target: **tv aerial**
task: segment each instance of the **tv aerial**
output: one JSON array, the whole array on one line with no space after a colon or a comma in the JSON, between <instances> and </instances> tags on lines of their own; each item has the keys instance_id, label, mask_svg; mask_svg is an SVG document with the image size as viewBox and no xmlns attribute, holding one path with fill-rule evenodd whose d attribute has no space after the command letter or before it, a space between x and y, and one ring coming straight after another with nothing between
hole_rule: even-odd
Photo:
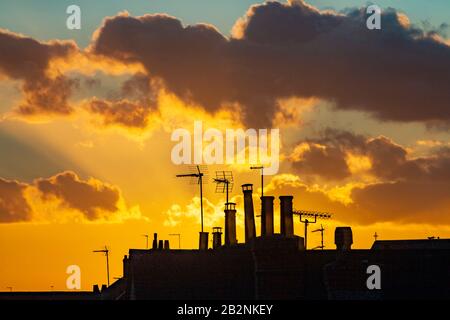
<instances>
[{"instance_id":1,"label":"tv aerial","mask_svg":"<svg viewBox=\"0 0 450 320\"><path fill-rule=\"evenodd\" d=\"M233 174L232 171L216 171L216 178L214 178L214 183L216 183L216 188L215 192L218 193L226 193L226 203L230 202L229 201L229 193L232 192L232 191L234 184Z\"/></svg>"},{"instance_id":2,"label":"tv aerial","mask_svg":"<svg viewBox=\"0 0 450 320\"><path fill-rule=\"evenodd\" d=\"M201 219L201 232L205 231L204 230L203 207L203 184L207 183L207 179L203 179L208 176L207 175L207 168L206 166L196 165L197 166L193 166L189 167L189 172L185 174L180 174L175 176L178 178L190 178L190 184L198 184L200 189L200 199Z\"/></svg>"},{"instance_id":3,"label":"tv aerial","mask_svg":"<svg viewBox=\"0 0 450 320\"><path fill-rule=\"evenodd\" d=\"M312 233L319 232L321 233L321 245L314 248L313 247L313 251L315 249L319 249L324 250L324 233L325 229L322 224L321 227L318 229L312 231Z\"/></svg>"},{"instance_id":4,"label":"tv aerial","mask_svg":"<svg viewBox=\"0 0 450 320\"><path fill-rule=\"evenodd\" d=\"M149 236L150 235L146 234L141 235L146 238L146 249L149 249L148 244L149 246Z\"/></svg>"},{"instance_id":5,"label":"tv aerial","mask_svg":"<svg viewBox=\"0 0 450 320\"><path fill-rule=\"evenodd\" d=\"M261 170L261 214L259 215L256 216L258 217L262 217L262 213L263 207L262 202L262 198L264 195L264 166L262 165L258 165L260 166L251 166L250 169L253 170Z\"/></svg>"},{"instance_id":6,"label":"tv aerial","mask_svg":"<svg viewBox=\"0 0 450 320\"><path fill-rule=\"evenodd\" d=\"M106 257L107 277L107 280L108 288L110 285L109 266L109 254L110 250L108 249L106 245L105 244L105 248L101 250L95 250L92 252L97 253L104 253Z\"/></svg>"},{"instance_id":7,"label":"tv aerial","mask_svg":"<svg viewBox=\"0 0 450 320\"><path fill-rule=\"evenodd\" d=\"M300 219L300 222L304 224L305 225L304 230L304 238L305 250L307 250L307 232L308 226L309 224L313 224L317 222L317 220L329 219L333 216L329 213L325 212L312 211L302 210L294 210L292 214L299 215Z\"/></svg>"}]
</instances>

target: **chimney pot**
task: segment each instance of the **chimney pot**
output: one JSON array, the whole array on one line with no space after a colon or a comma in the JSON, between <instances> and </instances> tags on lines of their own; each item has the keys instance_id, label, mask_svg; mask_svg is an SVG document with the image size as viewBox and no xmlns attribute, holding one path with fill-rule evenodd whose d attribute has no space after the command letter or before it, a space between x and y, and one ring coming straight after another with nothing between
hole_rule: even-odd
<instances>
[{"instance_id":1,"label":"chimney pot","mask_svg":"<svg viewBox=\"0 0 450 320\"><path fill-rule=\"evenodd\" d=\"M214 227L213 230L213 249L217 249L218 248L222 245L221 240L222 232L222 228L220 227Z\"/></svg>"},{"instance_id":2,"label":"chimney pot","mask_svg":"<svg viewBox=\"0 0 450 320\"><path fill-rule=\"evenodd\" d=\"M352 231L351 227L337 227L335 230L335 242L337 250L342 251L347 251L351 250L351 246L353 243Z\"/></svg>"},{"instance_id":3,"label":"chimney pot","mask_svg":"<svg viewBox=\"0 0 450 320\"><path fill-rule=\"evenodd\" d=\"M293 196L281 196L279 197L280 201L280 230L282 235L291 239L294 235L293 212Z\"/></svg>"},{"instance_id":4,"label":"chimney pot","mask_svg":"<svg viewBox=\"0 0 450 320\"><path fill-rule=\"evenodd\" d=\"M235 208L236 204L234 203L226 203L225 208L225 245L228 246L237 244L236 233L236 210Z\"/></svg>"},{"instance_id":5,"label":"chimney pot","mask_svg":"<svg viewBox=\"0 0 450 320\"><path fill-rule=\"evenodd\" d=\"M245 223L245 241L246 243L250 240L256 237L254 213L254 211L252 193L253 189L253 185L251 184L245 184L241 186L244 194L244 201Z\"/></svg>"},{"instance_id":6,"label":"chimney pot","mask_svg":"<svg viewBox=\"0 0 450 320\"><path fill-rule=\"evenodd\" d=\"M243 192L247 192L245 191L252 192L253 190L253 184L243 184L242 187Z\"/></svg>"},{"instance_id":7,"label":"chimney pot","mask_svg":"<svg viewBox=\"0 0 450 320\"><path fill-rule=\"evenodd\" d=\"M154 233L154 237L152 245L152 249L156 250L158 247L157 233Z\"/></svg>"},{"instance_id":8,"label":"chimney pot","mask_svg":"<svg viewBox=\"0 0 450 320\"><path fill-rule=\"evenodd\" d=\"M170 245L169 240L164 240L164 250L170 250Z\"/></svg>"},{"instance_id":9,"label":"chimney pot","mask_svg":"<svg viewBox=\"0 0 450 320\"><path fill-rule=\"evenodd\" d=\"M199 250L207 250L208 248L208 232L200 232L199 235Z\"/></svg>"},{"instance_id":10,"label":"chimney pot","mask_svg":"<svg viewBox=\"0 0 450 320\"><path fill-rule=\"evenodd\" d=\"M231 202L225 204L225 210L236 210L235 207L236 207L236 203L229 203Z\"/></svg>"},{"instance_id":11,"label":"chimney pot","mask_svg":"<svg viewBox=\"0 0 450 320\"><path fill-rule=\"evenodd\" d=\"M261 236L272 236L274 233L274 218L273 207L274 197L272 196L263 196L262 198L261 196L262 203L262 207L261 228Z\"/></svg>"}]
</instances>

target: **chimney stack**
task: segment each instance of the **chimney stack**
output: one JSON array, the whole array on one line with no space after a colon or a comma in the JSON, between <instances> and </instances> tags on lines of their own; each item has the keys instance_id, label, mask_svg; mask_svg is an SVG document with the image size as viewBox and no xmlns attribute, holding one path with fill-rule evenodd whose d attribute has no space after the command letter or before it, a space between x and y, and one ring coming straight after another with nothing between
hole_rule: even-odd
<instances>
[{"instance_id":1,"label":"chimney stack","mask_svg":"<svg viewBox=\"0 0 450 320\"><path fill-rule=\"evenodd\" d=\"M128 278L129 274L129 260L127 255L124 255L123 262L123 278Z\"/></svg>"},{"instance_id":2,"label":"chimney stack","mask_svg":"<svg viewBox=\"0 0 450 320\"><path fill-rule=\"evenodd\" d=\"M335 239L336 249L339 251L347 251L351 250L351 246L353 243L352 231L351 227L337 227L335 230Z\"/></svg>"},{"instance_id":3,"label":"chimney stack","mask_svg":"<svg viewBox=\"0 0 450 320\"><path fill-rule=\"evenodd\" d=\"M207 250L208 248L208 237L209 233L207 232L200 232L199 235L199 250Z\"/></svg>"},{"instance_id":4,"label":"chimney stack","mask_svg":"<svg viewBox=\"0 0 450 320\"><path fill-rule=\"evenodd\" d=\"M164 250L170 250L170 244L169 240L164 240Z\"/></svg>"},{"instance_id":5,"label":"chimney stack","mask_svg":"<svg viewBox=\"0 0 450 320\"><path fill-rule=\"evenodd\" d=\"M241 186L244 194L244 200L245 222L245 241L246 243L255 238L256 234L255 230L255 226L254 211L252 193L253 189L253 185L251 184L245 184Z\"/></svg>"},{"instance_id":6,"label":"chimney stack","mask_svg":"<svg viewBox=\"0 0 450 320\"><path fill-rule=\"evenodd\" d=\"M273 210L274 206L274 197L272 196L263 196L262 198L261 196L262 204L262 208L261 229L261 236L272 236L274 233L274 214Z\"/></svg>"},{"instance_id":7,"label":"chimney stack","mask_svg":"<svg viewBox=\"0 0 450 320\"><path fill-rule=\"evenodd\" d=\"M293 196L281 196L279 197L280 201L280 229L282 235L286 237L290 238L294 237L293 210Z\"/></svg>"},{"instance_id":8,"label":"chimney stack","mask_svg":"<svg viewBox=\"0 0 450 320\"><path fill-rule=\"evenodd\" d=\"M226 203L225 206L225 245L228 246L237 244L236 233L236 210L235 208L236 204L234 203Z\"/></svg>"},{"instance_id":9,"label":"chimney stack","mask_svg":"<svg viewBox=\"0 0 450 320\"><path fill-rule=\"evenodd\" d=\"M152 249L156 250L158 247L157 233L154 233L154 237L152 245Z\"/></svg>"},{"instance_id":10,"label":"chimney stack","mask_svg":"<svg viewBox=\"0 0 450 320\"><path fill-rule=\"evenodd\" d=\"M164 245L164 241L163 240L159 240L158 243L158 250L163 250Z\"/></svg>"},{"instance_id":11,"label":"chimney stack","mask_svg":"<svg viewBox=\"0 0 450 320\"><path fill-rule=\"evenodd\" d=\"M220 227L214 227L213 230L213 249L217 249L218 248L222 245L221 240L222 232L222 228Z\"/></svg>"}]
</instances>

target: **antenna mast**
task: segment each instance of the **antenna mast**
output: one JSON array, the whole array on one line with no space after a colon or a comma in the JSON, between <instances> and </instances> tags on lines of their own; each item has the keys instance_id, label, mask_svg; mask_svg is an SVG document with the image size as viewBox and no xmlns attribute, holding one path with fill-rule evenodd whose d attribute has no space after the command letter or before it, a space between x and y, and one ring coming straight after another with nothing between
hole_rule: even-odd
<instances>
[{"instance_id":1,"label":"antenna mast","mask_svg":"<svg viewBox=\"0 0 450 320\"><path fill-rule=\"evenodd\" d=\"M305 224L304 225L304 238L305 250L307 250L307 233L308 225L316 223L318 219L327 219L331 218L331 213L302 210L297 210L292 213L300 216L300 222ZM313 218L315 220L309 220Z\"/></svg>"},{"instance_id":2,"label":"antenna mast","mask_svg":"<svg viewBox=\"0 0 450 320\"><path fill-rule=\"evenodd\" d=\"M261 196L265 195L264 194L263 192L264 182L264 166L260 165L262 166L251 166L250 169L253 170L261 170Z\"/></svg>"},{"instance_id":3,"label":"antenna mast","mask_svg":"<svg viewBox=\"0 0 450 320\"><path fill-rule=\"evenodd\" d=\"M264 166L262 165L260 166L251 166L250 169L253 170L261 170L261 214L259 215L261 218L262 214L263 207L262 202L262 198L264 195Z\"/></svg>"},{"instance_id":4,"label":"antenna mast","mask_svg":"<svg viewBox=\"0 0 450 320\"><path fill-rule=\"evenodd\" d=\"M321 246L316 247L315 249L319 249L324 250L324 234L325 228L324 230L323 226L322 224L320 229L317 229L311 232L314 232L312 233L319 232L321 233Z\"/></svg>"},{"instance_id":5,"label":"antenna mast","mask_svg":"<svg viewBox=\"0 0 450 320\"><path fill-rule=\"evenodd\" d=\"M141 235L146 238L146 249L148 249L148 246L149 236L150 235L146 234Z\"/></svg>"},{"instance_id":6,"label":"antenna mast","mask_svg":"<svg viewBox=\"0 0 450 320\"><path fill-rule=\"evenodd\" d=\"M104 253L106 257L107 275L107 281L108 287L110 286L110 282L109 267L109 250L105 244L105 249L99 250L95 250L92 252L97 253Z\"/></svg>"},{"instance_id":7,"label":"antenna mast","mask_svg":"<svg viewBox=\"0 0 450 320\"><path fill-rule=\"evenodd\" d=\"M196 178L196 183L199 184L200 188L200 194L201 224L201 232L203 233L204 229L204 225L203 220L204 222L203 215L203 185L204 181L203 179L205 175L205 171L207 171L206 167L202 168L198 165L192 170L192 168L191 167L191 171L195 171L197 172L186 173L188 174L182 174L176 175L177 178L181 178L185 177Z\"/></svg>"},{"instance_id":8,"label":"antenna mast","mask_svg":"<svg viewBox=\"0 0 450 320\"><path fill-rule=\"evenodd\" d=\"M229 201L229 192L232 192L233 186L234 184L233 175L232 171L216 171L216 179L215 177L214 181L216 184L216 193L226 193L226 203L230 202Z\"/></svg>"}]
</instances>

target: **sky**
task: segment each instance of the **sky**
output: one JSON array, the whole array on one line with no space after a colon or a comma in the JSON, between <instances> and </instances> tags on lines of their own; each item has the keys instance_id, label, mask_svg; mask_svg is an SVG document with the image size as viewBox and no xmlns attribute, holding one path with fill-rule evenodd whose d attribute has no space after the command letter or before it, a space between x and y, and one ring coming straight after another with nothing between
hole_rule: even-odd
<instances>
[{"instance_id":1,"label":"sky","mask_svg":"<svg viewBox=\"0 0 450 320\"><path fill-rule=\"evenodd\" d=\"M91 252L107 245L111 252L111 278L122 276L122 259L130 248L145 248L145 235L156 233L176 248L179 242L170 234L181 234L181 248L196 248L200 223L198 186L175 176L188 170L188 166L175 164L171 155L176 144L170 137L177 128L193 132L195 121L224 133L228 129L280 129L280 167L277 175L265 176L264 195L293 195L295 209L331 212L334 218L325 221L325 248L334 249L334 227L352 225L355 248L370 248L375 231L381 239L403 239L450 236L450 90L450 25L448 1L397 0L372 2L382 7L381 30L366 29L366 1L347 0L343 1L319 0L264 3L244 0L86 1L16 1L0 2L0 254L0 290L66 290L67 266L80 265L83 291L106 281L104 256ZM230 197L238 207L238 241L244 240L241 184L253 182L255 210L259 212L260 177L245 164L210 164L204 189L205 229L223 225L224 194L216 193L212 179L217 170L233 170L235 183ZM81 7L81 30L68 30L66 8L73 3ZM275 230L279 230L279 201L275 199ZM321 243L315 232L307 240L312 247ZM304 235L301 223L295 221L295 234Z\"/></svg>"}]
</instances>

